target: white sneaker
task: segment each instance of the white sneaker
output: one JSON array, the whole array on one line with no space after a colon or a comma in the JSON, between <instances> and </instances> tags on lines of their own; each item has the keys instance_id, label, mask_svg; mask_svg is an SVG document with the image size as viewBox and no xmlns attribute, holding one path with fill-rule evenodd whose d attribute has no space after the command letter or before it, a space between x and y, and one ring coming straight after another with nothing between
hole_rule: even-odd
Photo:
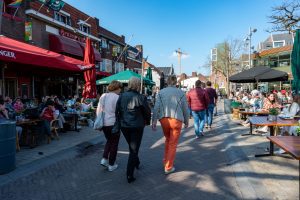
<instances>
[{"instance_id":1,"label":"white sneaker","mask_svg":"<svg viewBox=\"0 0 300 200\"><path fill-rule=\"evenodd\" d=\"M175 167L173 167L169 170L165 170L165 175L171 174L171 173L175 172Z\"/></svg>"},{"instance_id":2,"label":"white sneaker","mask_svg":"<svg viewBox=\"0 0 300 200\"><path fill-rule=\"evenodd\" d=\"M108 171L112 172L113 171L117 169L118 168L118 164L113 164L115 165L109 165L108 167Z\"/></svg>"},{"instance_id":3,"label":"white sneaker","mask_svg":"<svg viewBox=\"0 0 300 200\"><path fill-rule=\"evenodd\" d=\"M103 158L102 157L100 164L105 167L109 167L109 164L107 159Z\"/></svg>"}]
</instances>

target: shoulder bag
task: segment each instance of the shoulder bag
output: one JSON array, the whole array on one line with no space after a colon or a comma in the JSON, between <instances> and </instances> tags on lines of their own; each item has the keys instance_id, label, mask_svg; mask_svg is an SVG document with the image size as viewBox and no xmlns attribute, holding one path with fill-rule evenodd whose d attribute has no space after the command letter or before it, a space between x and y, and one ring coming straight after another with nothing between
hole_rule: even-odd
<instances>
[{"instance_id":1,"label":"shoulder bag","mask_svg":"<svg viewBox=\"0 0 300 200\"><path fill-rule=\"evenodd\" d=\"M102 129L104 125L104 119L105 115L104 108L106 98L106 94L103 99L103 103L102 106L100 101L99 106L101 106L101 112L98 114L94 123L94 127L92 127L96 130L102 130Z\"/></svg>"}]
</instances>

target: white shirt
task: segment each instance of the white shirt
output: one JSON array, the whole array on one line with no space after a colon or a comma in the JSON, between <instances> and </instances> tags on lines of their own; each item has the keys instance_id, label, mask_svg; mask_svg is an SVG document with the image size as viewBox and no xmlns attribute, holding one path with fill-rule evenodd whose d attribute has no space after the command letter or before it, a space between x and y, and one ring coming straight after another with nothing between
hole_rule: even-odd
<instances>
[{"instance_id":1,"label":"white shirt","mask_svg":"<svg viewBox=\"0 0 300 200\"><path fill-rule=\"evenodd\" d=\"M283 113L288 116L292 117L295 116L300 109L298 103L294 102L293 102L290 107L290 110L289 107L283 109Z\"/></svg>"},{"instance_id":2,"label":"white shirt","mask_svg":"<svg viewBox=\"0 0 300 200\"><path fill-rule=\"evenodd\" d=\"M116 119L115 114L116 104L119 97L120 96L112 92L110 93L105 93L100 97L97 109L97 116L99 115L103 107L104 115L104 126L113 126L115 122Z\"/></svg>"}]
</instances>

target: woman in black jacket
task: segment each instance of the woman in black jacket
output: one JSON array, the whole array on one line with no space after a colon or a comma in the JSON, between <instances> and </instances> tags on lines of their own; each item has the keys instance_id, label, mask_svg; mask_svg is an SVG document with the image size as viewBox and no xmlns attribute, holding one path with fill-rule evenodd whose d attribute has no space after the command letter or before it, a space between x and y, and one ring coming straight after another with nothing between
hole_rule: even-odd
<instances>
[{"instance_id":1,"label":"woman in black jacket","mask_svg":"<svg viewBox=\"0 0 300 200\"><path fill-rule=\"evenodd\" d=\"M133 77L129 80L128 87L128 91L124 93L119 97L116 108L116 116L118 119L120 124L121 130L129 146L129 155L127 167L127 177L128 183L135 181L134 174L134 170L135 168L139 169L140 161L138 155L139 149L141 142L143 134L144 128L145 126L150 124L151 116L151 110L148 104L145 96L139 93L141 84L140 79L136 78L137 77Z\"/></svg>"}]
</instances>

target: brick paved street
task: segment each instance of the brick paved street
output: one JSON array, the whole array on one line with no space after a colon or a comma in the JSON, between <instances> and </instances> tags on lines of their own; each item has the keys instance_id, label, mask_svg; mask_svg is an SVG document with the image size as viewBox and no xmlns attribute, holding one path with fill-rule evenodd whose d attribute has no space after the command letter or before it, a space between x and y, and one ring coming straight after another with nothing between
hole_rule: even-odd
<instances>
[{"instance_id":1,"label":"brick paved street","mask_svg":"<svg viewBox=\"0 0 300 200\"><path fill-rule=\"evenodd\" d=\"M288 156L282 157L277 156L261 158L254 158L254 154L264 151L268 144L264 136L250 136L242 137L241 134L247 132L248 128L243 127L230 120L230 116L224 114L217 117L212 131L206 132L206 136L195 141L192 126L183 131L178 150L175 165L177 169L176 173L165 176L162 169L163 142L162 131L152 132L148 126L145 131L140 153L142 167L136 174L137 180L132 184L128 184L125 177L128 152L124 137L121 138L117 161L120 168L114 172L108 172L98 164L103 151L103 144L99 141L104 141L103 135L99 135L92 146L85 144L51 155L53 161L33 172L36 165L46 162L44 158L25 165L22 170L18 169L11 173L15 176L14 181L0 185L0 200L6 200L11 199L15 200L24 199L40 200L65 199L120 199L233 199L298 199L298 162ZM21 172L32 173L23 177Z\"/></svg>"}]
</instances>

